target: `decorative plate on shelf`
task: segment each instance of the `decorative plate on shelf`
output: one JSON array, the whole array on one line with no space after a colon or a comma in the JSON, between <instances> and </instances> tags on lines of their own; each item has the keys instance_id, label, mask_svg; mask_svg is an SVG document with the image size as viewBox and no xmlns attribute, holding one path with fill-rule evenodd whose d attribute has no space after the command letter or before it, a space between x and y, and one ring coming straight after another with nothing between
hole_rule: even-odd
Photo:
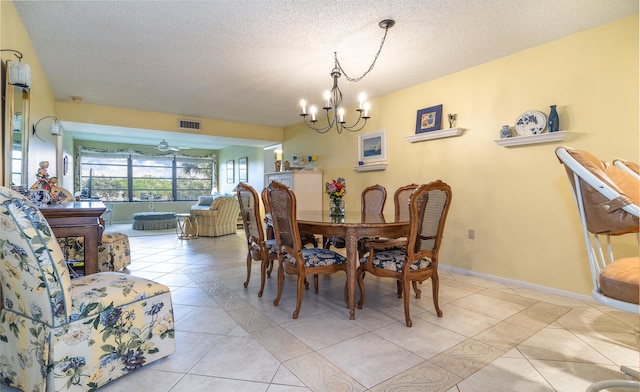
<instances>
[{"instance_id":1,"label":"decorative plate on shelf","mask_svg":"<svg viewBox=\"0 0 640 392\"><path fill-rule=\"evenodd\" d=\"M520 115L516 121L515 127L516 131L519 136L527 136L536 135L541 133L545 130L546 126L546 118L545 114L539 111L527 111Z\"/></svg>"}]
</instances>

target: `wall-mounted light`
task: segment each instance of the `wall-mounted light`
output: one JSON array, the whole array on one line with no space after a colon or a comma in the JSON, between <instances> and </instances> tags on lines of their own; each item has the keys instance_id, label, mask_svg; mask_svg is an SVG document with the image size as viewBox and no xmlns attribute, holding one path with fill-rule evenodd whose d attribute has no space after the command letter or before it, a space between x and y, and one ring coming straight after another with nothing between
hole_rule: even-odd
<instances>
[{"instance_id":1,"label":"wall-mounted light","mask_svg":"<svg viewBox=\"0 0 640 392\"><path fill-rule=\"evenodd\" d=\"M14 52L14 55L18 58L18 62L7 60L8 74L8 84L29 89L31 86L31 72L29 64L24 63L20 62L23 56L21 52L11 49L0 49L0 51L7 51Z\"/></svg>"},{"instance_id":2,"label":"wall-mounted light","mask_svg":"<svg viewBox=\"0 0 640 392\"><path fill-rule=\"evenodd\" d=\"M32 129L32 135L33 135L42 141L46 143L46 141L41 138L37 135L37 127L39 123L43 120L48 118L52 118L53 120L50 126L50 131L52 135L57 136L61 136L63 132L63 130L62 126L58 120L55 116L45 116L37 121L33 126Z\"/></svg>"}]
</instances>

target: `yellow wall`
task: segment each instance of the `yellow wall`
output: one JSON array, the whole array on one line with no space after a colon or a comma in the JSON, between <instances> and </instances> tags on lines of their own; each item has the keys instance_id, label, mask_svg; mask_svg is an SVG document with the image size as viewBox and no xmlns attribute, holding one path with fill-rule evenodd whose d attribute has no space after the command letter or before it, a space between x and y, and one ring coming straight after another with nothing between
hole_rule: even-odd
<instances>
[{"instance_id":1,"label":"yellow wall","mask_svg":"<svg viewBox=\"0 0 640 392\"><path fill-rule=\"evenodd\" d=\"M285 129L284 151L287 159L292 151L318 155L318 168L323 169L325 181L341 176L346 178L349 193L345 200L348 209L359 209L359 193L364 187L376 183L384 185L390 194L384 212L393 213L392 193L397 187L414 182L422 184L439 178L453 186L453 198L440 260L444 265L582 294L590 294L591 283L579 221L566 175L553 150L561 144L591 151L602 159L611 160L617 156L639 162L638 15L625 19L385 96L372 100L372 117L364 132L386 129L388 148L388 168L384 171L356 173L358 134L338 133L317 134L301 124ZM529 110L539 110L547 114L551 104L558 104L561 129L571 132L563 142L506 148L495 144L502 124L513 126L518 115ZM415 133L416 110L443 103L443 127L447 128L446 113L457 113L457 126L467 129L461 136L409 144L403 137ZM624 242L628 253L638 252L634 242ZM475 240L467 239L468 228L475 230Z\"/></svg>"},{"instance_id":2,"label":"yellow wall","mask_svg":"<svg viewBox=\"0 0 640 392\"><path fill-rule=\"evenodd\" d=\"M32 77L32 87L30 91L30 120L27 129L31 129L31 125L35 124L40 118L55 114L55 99L51 90L50 86L18 14L12 2L8 1L0 1L0 48L5 49L12 49L20 51L23 55L22 61L30 65ZM38 135L45 139L46 143L36 139L31 140L29 147L29 172L27 176L27 185L36 181L35 175L38 168L38 161L45 160L50 160L49 172L50 176L58 176L58 162L56 158L56 139L47 132L39 131ZM12 52L0 52L1 60L17 60ZM0 165L2 165L5 159L1 159ZM1 166L0 170L5 170Z\"/></svg>"}]
</instances>

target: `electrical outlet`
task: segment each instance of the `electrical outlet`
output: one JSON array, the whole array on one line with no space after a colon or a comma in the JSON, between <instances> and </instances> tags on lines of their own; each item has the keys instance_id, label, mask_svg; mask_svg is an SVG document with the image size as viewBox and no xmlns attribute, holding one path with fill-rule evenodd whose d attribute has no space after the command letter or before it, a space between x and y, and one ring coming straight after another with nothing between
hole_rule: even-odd
<instances>
[{"instance_id":1,"label":"electrical outlet","mask_svg":"<svg viewBox=\"0 0 640 392\"><path fill-rule=\"evenodd\" d=\"M468 229L468 239L475 239L475 230L473 229Z\"/></svg>"}]
</instances>

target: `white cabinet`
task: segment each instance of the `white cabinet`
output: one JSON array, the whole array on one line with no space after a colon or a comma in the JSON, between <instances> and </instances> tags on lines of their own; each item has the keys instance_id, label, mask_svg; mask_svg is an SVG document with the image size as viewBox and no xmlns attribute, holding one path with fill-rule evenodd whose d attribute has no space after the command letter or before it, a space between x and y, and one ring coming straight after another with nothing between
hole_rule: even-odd
<instances>
[{"instance_id":1,"label":"white cabinet","mask_svg":"<svg viewBox=\"0 0 640 392\"><path fill-rule=\"evenodd\" d=\"M310 171L300 170L296 171L265 173L265 187L272 181L278 181L288 186L296 194L297 211L307 210L322 210L322 199L324 187L321 171Z\"/></svg>"}]
</instances>

